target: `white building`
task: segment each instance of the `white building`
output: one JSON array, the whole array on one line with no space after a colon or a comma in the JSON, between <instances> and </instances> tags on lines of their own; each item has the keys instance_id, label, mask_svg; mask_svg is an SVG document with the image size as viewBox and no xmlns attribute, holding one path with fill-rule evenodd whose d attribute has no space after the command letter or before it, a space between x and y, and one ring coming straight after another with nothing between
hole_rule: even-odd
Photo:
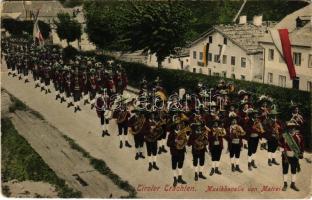
<instances>
[{"instance_id":1,"label":"white building","mask_svg":"<svg viewBox=\"0 0 312 200\"><path fill-rule=\"evenodd\" d=\"M289 32L289 36L291 44L293 59L297 76L297 80L292 80L290 79L287 66L284 60L273 43L271 36L267 34L261 39L260 44L264 49L264 72L265 76L264 83L271 84L283 87L292 88L297 88L301 90L308 91L312 91L312 27L311 22L312 8L312 4L311 4L287 16L277 24L274 28L279 29L287 28Z\"/></svg>"},{"instance_id":2,"label":"white building","mask_svg":"<svg viewBox=\"0 0 312 200\"><path fill-rule=\"evenodd\" d=\"M195 73L201 73L209 75L219 76L229 78L260 82L263 80L263 66L262 49L258 43L259 39L265 34L269 26L273 26L273 22L262 23L262 16L256 16L252 24L246 23L246 17L241 17L240 24L224 25L219 25L215 26L205 33L198 39L193 42L190 47L190 61L191 71Z\"/></svg>"}]
</instances>

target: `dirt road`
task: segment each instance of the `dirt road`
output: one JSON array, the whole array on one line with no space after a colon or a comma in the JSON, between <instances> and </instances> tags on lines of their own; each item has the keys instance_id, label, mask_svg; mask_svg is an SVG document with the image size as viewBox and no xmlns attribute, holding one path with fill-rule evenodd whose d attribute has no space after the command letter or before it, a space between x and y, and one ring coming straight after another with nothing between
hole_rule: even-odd
<instances>
[{"instance_id":1,"label":"dirt road","mask_svg":"<svg viewBox=\"0 0 312 200\"><path fill-rule=\"evenodd\" d=\"M148 163L147 159L135 161L134 158L135 152L134 148L119 149L119 140L117 136L117 128L113 120L109 126L109 130L112 136L103 138L99 136L101 130L99 124L99 120L94 111L87 107L83 106L82 111L78 113L74 113L72 108L68 109L65 105L55 101L53 93L45 95L41 93L39 89L35 89L33 82L25 84L16 78L8 77L2 66L2 87L24 102L33 109L41 113L48 122L59 130L73 139L83 148L90 153L93 157L104 160L112 170L139 190L142 189L141 185L149 187L142 191L138 191L138 196L150 198L258 198L306 198L311 196L311 165L302 160L302 171L297 178L297 184L301 191L296 192L289 189L285 192L279 191L282 184L282 171L280 166L268 167L267 162L266 151L259 151L256 156L258 169L249 172L247 168L247 153L245 149L241 154L241 167L244 173L240 174L231 172L229 155L223 151L220 167L223 174L210 177L205 181L194 182L191 154L189 148L187 153L184 168L184 178L187 182L188 191L172 191L169 186L173 183L170 157L168 153L158 157L158 164L160 171L147 172ZM234 192L206 191L209 186L217 187L224 186L241 188ZM206 155L205 173L207 176L211 166L210 156ZM264 186L270 187L272 191L261 191ZM277 161L281 163L280 155L277 155ZM133 145L133 140L130 135L131 142ZM57 163L62 166L62 161ZM42 135L52 134L48 132ZM28 140L33 140L31 136Z\"/></svg>"}]
</instances>

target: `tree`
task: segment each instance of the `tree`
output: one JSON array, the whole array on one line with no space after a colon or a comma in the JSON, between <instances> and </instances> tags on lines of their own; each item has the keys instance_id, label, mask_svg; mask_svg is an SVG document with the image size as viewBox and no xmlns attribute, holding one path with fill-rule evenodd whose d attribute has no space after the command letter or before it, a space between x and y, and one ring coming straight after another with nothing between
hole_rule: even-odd
<instances>
[{"instance_id":1,"label":"tree","mask_svg":"<svg viewBox=\"0 0 312 200\"><path fill-rule=\"evenodd\" d=\"M23 32L29 33L27 34L32 35L34 22L29 20L25 21L21 21L13 19L7 18L9 19L3 19L2 22L3 26L11 35L18 36L19 36L23 34ZM51 30L50 25L44 22L39 20L38 23L38 25L42 34L43 38L46 39L49 37Z\"/></svg>"},{"instance_id":2,"label":"tree","mask_svg":"<svg viewBox=\"0 0 312 200\"><path fill-rule=\"evenodd\" d=\"M120 12L119 3L115 4L118 6L111 4L107 5L106 2L94 1L89 1L84 3L84 8L86 20L86 31L88 35L90 41L94 43L95 45L101 49L110 50L120 50L124 48L119 45L120 34L119 15L123 14Z\"/></svg>"},{"instance_id":3,"label":"tree","mask_svg":"<svg viewBox=\"0 0 312 200\"><path fill-rule=\"evenodd\" d=\"M130 7L128 6L123 8L123 14L119 21L123 30L122 31L122 41L129 45L129 51L143 50L143 53L155 54L157 58L158 68L161 68L161 64L167 56L176 53L177 47L184 47L188 39L189 31L192 18L191 11L180 2L176 1L172 2L170 0L166 2L158 2L152 1L146 2L132 2Z\"/></svg>"},{"instance_id":4,"label":"tree","mask_svg":"<svg viewBox=\"0 0 312 200\"><path fill-rule=\"evenodd\" d=\"M56 33L57 31L58 37L62 40L66 39L68 46L70 45L69 43L74 41L76 40L80 40L82 34L81 25L77 20L72 19L70 15L67 13L59 13L57 16L57 21L54 21L54 24L55 22L57 28Z\"/></svg>"}]
</instances>

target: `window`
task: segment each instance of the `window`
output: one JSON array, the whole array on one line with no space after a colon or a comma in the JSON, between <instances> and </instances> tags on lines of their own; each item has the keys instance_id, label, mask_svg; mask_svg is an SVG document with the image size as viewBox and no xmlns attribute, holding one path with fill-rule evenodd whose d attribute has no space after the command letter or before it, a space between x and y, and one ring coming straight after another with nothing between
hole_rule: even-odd
<instances>
[{"instance_id":1,"label":"window","mask_svg":"<svg viewBox=\"0 0 312 200\"><path fill-rule=\"evenodd\" d=\"M235 74L231 74L231 78L234 79L235 79Z\"/></svg>"},{"instance_id":2,"label":"window","mask_svg":"<svg viewBox=\"0 0 312 200\"><path fill-rule=\"evenodd\" d=\"M299 77L295 77L297 78L293 79L293 89L299 89L300 83L300 78Z\"/></svg>"},{"instance_id":3,"label":"window","mask_svg":"<svg viewBox=\"0 0 312 200\"><path fill-rule=\"evenodd\" d=\"M286 87L286 76L279 75L278 85L281 87Z\"/></svg>"},{"instance_id":4,"label":"window","mask_svg":"<svg viewBox=\"0 0 312 200\"><path fill-rule=\"evenodd\" d=\"M269 49L269 50L268 54L269 52L268 59L270 61L274 60L274 50L273 49Z\"/></svg>"},{"instance_id":5,"label":"window","mask_svg":"<svg viewBox=\"0 0 312 200\"><path fill-rule=\"evenodd\" d=\"M226 77L226 71L222 71L222 75L225 79Z\"/></svg>"},{"instance_id":6,"label":"window","mask_svg":"<svg viewBox=\"0 0 312 200\"><path fill-rule=\"evenodd\" d=\"M242 57L241 60L241 67L245 68L246 66L246 58Z\"/></svg>"},{"instance_id":7,"label":"window","mask_svg":"<svg viewBox=\"0 0 312 200\"><path fill-rule=\"evenodd\" d=\"M307 91L310 92L312 91L312 82L310 81L308 81L307 84Z\"/></svg>"},{"instance_id":8,"label":"window","mask_svg":"<svg viewBox=\"0 0 312 200\"><path fill-rule=\"evenodd\" d=\"M196 51L193 51L193 59L196 59Z\"/></svg>"},{"instance_id":9,"label":"window","mask_svg":"<svg viewBox=\"0 0 312 200\"><path fill-rule=\"evenodd\" d=\"M196 68L193 68L193 73L196 73Z\"/></svg>"},{"instance_id":10,"label":"window","mask_svg":"<svg viewBox=\"0 0 312 200\"><path fill-rule=\"evenodd\" d=\"M208 53L208 58L207 59L208 61L212 61L212 53Z\"/></svg>"},{"instance_id":11,"label":"window","mask_svg":"<svg viewBox=\"0 0 312 200\"><path fill-rule=\"evenodd\" d=\"M199 60L203 60L203 52L200 52L199 55Z\"/></svg>"},{"instance_id":12,"label":"window","mask_svg":"<svg viewBox=\"0 0 312 200\"><path fill-rule=\"evenodd\" d=\"M301 53L295 52L293 54L294 64L297 66L301 66Z\"/></svg>"},{"instance_id":13,"label":"window","mask_svg":"<svg viewBox=\"0 0 312 200\"><path fill-rule=\"evenodd\" d=\"M214 76L220 77L220 73L214 72L213 75Z\"/></svg>"},{"instance_id":14,"label":"window","mask_svg":"<svg viewBox=\"0 0 312 200\"><path fill-rule=\"evenodd\" d=\"M219 63L219 57L221 56L217 55L214 55L214 62Z\"/></svg>"},{"instance_id":15,"label":"window","mask_svg":"<svg viewBox=\"0 0 312 200\"><path fill-rule=\"evenodd\" d=\"M208 74L210 77L212 73L211 69L208 69Z\"/></svg>"},{"instance_id":16,"label":"window","mask_svg":"<svg viewBox=\"0 0 312 200\"><path fill-rule=\"evenodd\" d=\"M245 75L241 75L241 80L245 80Z\"/></svg>"},{"instance_id":17,"label":"window","mask_svg":"<svg viewBox=\"0 0 312 200\"><path fill-rule=\"evenodd\" d=\"M224 44L227 45L227 38L224 38Z\"/></svg>"},{"instance_id":18,"label":"window","mask_svg":"<svg viewBox=\"0 0 312 200\"><path fill-rule=\"evenodd\" d=\"M227 64L227 55L223 55L222 63L225 64Z\"/></svg>"},{"instance_id":19,"label":"window","mask_svg":"<svg viewBox=\"0 0 312 200\"><path fill-rule=\"evenodd\" d=\"M269 83L273 83L273 73L268 73L268 80L267 78L268 82Z\"/></svg>"},{"instance_id":20,"label":"window","mask_svg":"<svg viewBox=\"0 0 312 200\"><path fill-rule=\"evenodd\" d=\"M209 38L209 43L212 43L212 36L209 36L208 40Z\"/></svg>"},{"instance_id":21,"label":"window","mask_svg":"<svg viewBox=\"0 0 312 200\"><path fill-rule=\"evenodd\" d=\"M231 56L231 65L235 66L233 65L235 65L235 57L233 56Z\"/></svg>"},{"instance_id":22,"label":"window","mask_svg":"<svg viewBox=\"0 0 312 200\"><path fill-rule=\"evenodd\" d=\"M312 54L309 55L308 63L308 67L311 68L312 68Z\"/></svg>"}]
</instances>

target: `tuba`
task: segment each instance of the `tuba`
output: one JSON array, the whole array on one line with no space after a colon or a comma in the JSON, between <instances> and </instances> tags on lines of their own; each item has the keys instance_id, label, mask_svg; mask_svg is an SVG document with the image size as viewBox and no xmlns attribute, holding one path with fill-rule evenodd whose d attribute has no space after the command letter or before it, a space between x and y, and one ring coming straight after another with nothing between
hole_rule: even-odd
<instances>
[{"instance_id":1,"label":"tuba","mask_svg":"<svg viewBox=\"0 0 312 200\"><path fill-rule=\"evenodd\" d=\"M204 131L195 139L194 144L194 149L197 150L201 150L205 148L208 143L208 131L204 130L206 131Z\"/></svg>"},{"instance_id":2,"label":"tuba","mask_svg":"<svg viewBox=\"0 0 312 200\"><path fill-rule=\"evenodd\" d=\"M123 111L120 111L117 118L117 123L119 123L119 124L124 122L126 119L128 112L127 110Z\"/></svg>"}]
</instances>

